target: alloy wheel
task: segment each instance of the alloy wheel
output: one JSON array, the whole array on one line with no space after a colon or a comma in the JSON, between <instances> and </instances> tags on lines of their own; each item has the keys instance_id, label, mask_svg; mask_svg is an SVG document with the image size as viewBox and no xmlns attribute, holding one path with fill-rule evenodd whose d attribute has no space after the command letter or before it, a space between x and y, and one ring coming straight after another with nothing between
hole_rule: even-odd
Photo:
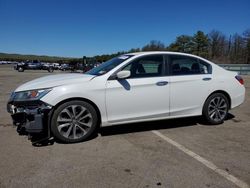
<instances>
[{"instance_id":1,"label":"alloy wheel","mask_svg":"<svg viewBox=\"0 0 250 188\"><path fill-rule=\"evenodd\" d=\"M216 122L220 122L218 121L224 120L225 116L226 118L228 107L228 105L225 99L221 97L217 96L218 97L213 98L210 102L208 106L208 114L211 120L215 121Z\"/></svg>"},{"instance_id":2,"label":"alloy wheel","mask_svg":"<svg viewBox=\"0 0 250 188\"><path fill-rule=\"evenodd\" d=\"M68 139L78 139L84 137L88 132L92 126L93 124L93 118L89 110L84 107L80 105L70 105L63 109L59 114L57 118L57 128L60 134L64 137Z\"/></svg>"}]
</instances>

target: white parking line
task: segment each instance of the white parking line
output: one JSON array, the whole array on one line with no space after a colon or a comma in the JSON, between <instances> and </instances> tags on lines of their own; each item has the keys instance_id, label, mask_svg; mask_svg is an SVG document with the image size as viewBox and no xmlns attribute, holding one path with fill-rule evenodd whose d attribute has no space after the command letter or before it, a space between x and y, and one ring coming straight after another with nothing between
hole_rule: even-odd
<instances>
[{"instance_id":1,"label":"white parking line","mask_svg":"<svg viewBox=\"0 0 250 188\"><path fill-rule=\"evenodd\" d=\"M154 131L150 131L153 133L169 143L185 153L198 161L218 174L222 176L236 185L241 188L249 188L249 185L243 181L230 174L224 170L221 169L216 166L216 165L202 157L190 150L178 143L164 135L158 131L152 130Z\"/></svg>"}]
</instances>

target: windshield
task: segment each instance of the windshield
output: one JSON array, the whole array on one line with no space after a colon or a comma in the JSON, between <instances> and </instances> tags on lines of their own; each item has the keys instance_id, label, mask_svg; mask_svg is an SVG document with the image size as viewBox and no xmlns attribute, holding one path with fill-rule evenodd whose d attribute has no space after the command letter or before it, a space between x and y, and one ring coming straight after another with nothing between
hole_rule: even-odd
<instances>
[{"instance_id":1,"label":"windshield","mask_svg":"<svg viewBox=\"0 0 250 188\"><path fill-rule=\"evenodd\" d=\"M85 73L87 74L94 75L98 75L96 76L102 75L108 72L123 62L127 60L133 56L131 55L121 55L123 56L116 57L107 61L96 67L92 69Z\"/></svg>"}]
</instances>

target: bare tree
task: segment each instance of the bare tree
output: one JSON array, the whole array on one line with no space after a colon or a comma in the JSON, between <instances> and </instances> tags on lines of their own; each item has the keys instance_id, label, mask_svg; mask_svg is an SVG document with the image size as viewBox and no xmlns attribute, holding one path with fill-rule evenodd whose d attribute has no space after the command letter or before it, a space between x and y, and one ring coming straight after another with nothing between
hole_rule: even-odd
<instances>
[{"instance_id":1,"label":"bare tree","mask_svg":"<svg viewBox=\"0 0 250 188\"><path fill-rule=\"evenodd\" d=\"M237 63L237 64L241 63L245 63L244 58L244 40L242 36L237 33L233 35L232 40L232 46L230 54L230 58L232 63Z\"/></svg>"},{"instance_id":2,"label":"bare tree","mask_svg":"<svg viewBox=\"0 0 250 188\"><path fill-rule=\"evenodd\" d=\"M210 50L209 48L210 53L210 57L213 59L224 57L225 57L226 49L226 37L222 32L215 30L214 30L209 33L209 38Z\"/></svg>"},{"instance_id":3,"label":"bare tree","mask_svg":"<svg viewBox=\"0 0 250 188\"><path fill-rule=\"evenodd\" d=\"M243 36L245 43L245 63L246 63L250 64L250 29L246 30L243 34Z\"/></svg>"}]
</instances>

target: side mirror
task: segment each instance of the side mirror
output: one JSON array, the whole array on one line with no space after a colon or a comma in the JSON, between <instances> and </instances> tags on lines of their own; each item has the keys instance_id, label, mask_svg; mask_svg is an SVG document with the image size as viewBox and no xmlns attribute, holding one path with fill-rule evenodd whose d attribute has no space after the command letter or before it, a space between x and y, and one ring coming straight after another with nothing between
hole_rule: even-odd
<instances>
[{"instance_id":1,"label":"side mirror","mask_svg":"<svg viewBox=\"0 0 250 188\"><path fill-rule=\"evenodd\" d=\"M125 79L129 77L130 77L131 73L129 70L125 70L118 72L116 75L117 79Z\"/></svg>"}]
</instances>

